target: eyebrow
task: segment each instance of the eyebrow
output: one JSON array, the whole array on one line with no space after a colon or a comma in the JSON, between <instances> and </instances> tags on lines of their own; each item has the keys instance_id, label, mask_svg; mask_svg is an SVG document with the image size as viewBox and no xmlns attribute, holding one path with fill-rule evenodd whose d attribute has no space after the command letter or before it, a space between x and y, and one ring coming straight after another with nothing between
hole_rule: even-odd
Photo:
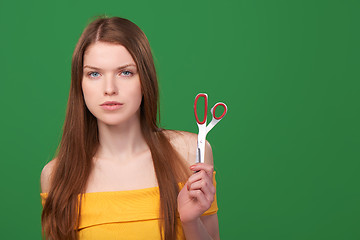
<instances>
[{"instance_id":1,"label":"eyebrow","mask_svg":"<svg viewBox=\"0 0 360 240\"><path fill-rule=\"evenodd\" d=\"M127 67L132 66L136 67L136 65L131 63L132 64L128 64L121 66L117 67L116 70L118 70L123 69ZM88 68L94 69L97 70L102 70L101 68L93 67L95 66L85 65L83 68L83 69Z\"/></svg>"}]
</instances>

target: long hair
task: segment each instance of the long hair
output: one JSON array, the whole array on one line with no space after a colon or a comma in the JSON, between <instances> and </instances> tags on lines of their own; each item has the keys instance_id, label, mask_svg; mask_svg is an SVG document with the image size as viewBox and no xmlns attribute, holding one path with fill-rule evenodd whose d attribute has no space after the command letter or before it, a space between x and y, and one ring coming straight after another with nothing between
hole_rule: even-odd
<instances>
[{"instance_id":1,"label":"long hair","mask_svg":"<svg viewBox=\"0 0 360 240\"><path fill-rule=\"evenodd\" d=\"M88 46L98 41L122 45L129 51L137 66L140 78L143 97L140 109L140 120L142 133L150 149L160 193L160 230L165 240L171 240L176 238L177 224L177 196L179 191L178 182L183 181L188 177L189 173L184 161L172 146L162 129L158 127L159 97L157 77L153 59L148 39L140 28L132 22L124 18L100 16L90 23L84 30L77 43L72 57L71 74L71 83L62 137L57 151L56 162L51 179L51 186L42 213L42 223L43 235L47 238L54 240L62 239L77 240L77 232L81 211L81 201L89 175L93 167L92 160L99 146L99 140L97 122L96 118L90 113L85 104L81 84L83 73L83 63L84 53Z\"/></svg>"}]
</instances>

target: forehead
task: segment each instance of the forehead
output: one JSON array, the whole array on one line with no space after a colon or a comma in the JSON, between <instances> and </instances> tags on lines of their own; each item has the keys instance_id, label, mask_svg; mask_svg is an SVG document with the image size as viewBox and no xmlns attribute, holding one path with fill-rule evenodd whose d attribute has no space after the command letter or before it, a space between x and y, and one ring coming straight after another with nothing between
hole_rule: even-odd
<instances>
[{"instance_id":1,"label":"forehead","mask_svg":"<svg viewBox=\"0 0 360 240\"><path fill-rule=\"evenodd\" d=\"M84 54L84 65L89 65L103 69L109 69L107 70L115 69L121 65L132 64L136 64L131 55L128 51L123 45L110 43L101 42L97 42L88 46Z\"/></svg>"}]
</instances>

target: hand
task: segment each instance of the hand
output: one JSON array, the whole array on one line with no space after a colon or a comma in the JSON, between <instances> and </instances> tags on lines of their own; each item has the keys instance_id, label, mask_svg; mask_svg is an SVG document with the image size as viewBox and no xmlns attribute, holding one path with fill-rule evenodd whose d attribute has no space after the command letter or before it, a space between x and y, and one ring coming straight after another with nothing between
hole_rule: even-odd
<instances>
[{"instance_id":1,"label":"hand","mask_svg":"<svg viewBox=\"0 0 360 240\"><path fill-rule=\"evenodd\" d=\"M194 171L199 171L191 176L189 178L185 185L179 193L177 200L178 200L178 211L182 222L185 223L191 222L197 220L205 211L209 209L211 205L214 200L215 192L215 188L212 181L213 177L213 166L208 164L202 163L197 164L193 165L189 168Z\"/></svg>"}]
</instances>

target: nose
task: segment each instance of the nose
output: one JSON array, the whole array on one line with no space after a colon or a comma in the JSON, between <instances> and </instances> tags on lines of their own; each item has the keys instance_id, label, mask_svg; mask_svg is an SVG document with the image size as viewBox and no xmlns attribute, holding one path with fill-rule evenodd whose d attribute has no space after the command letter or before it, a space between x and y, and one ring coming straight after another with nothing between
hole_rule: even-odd
<instances>
[{"instance_id":1,"label":"nose","mask_svg":"<svg viewBox=\"0 0 360 240\"><path fill-rule=\"evenodd\" d=\"M116 84L116 79L110 78L110 77L107 79L105 79L104 94L105 95L111 96L113 95L117 95L118 93L118 88Z\"/></svg>"}]
</instances>

